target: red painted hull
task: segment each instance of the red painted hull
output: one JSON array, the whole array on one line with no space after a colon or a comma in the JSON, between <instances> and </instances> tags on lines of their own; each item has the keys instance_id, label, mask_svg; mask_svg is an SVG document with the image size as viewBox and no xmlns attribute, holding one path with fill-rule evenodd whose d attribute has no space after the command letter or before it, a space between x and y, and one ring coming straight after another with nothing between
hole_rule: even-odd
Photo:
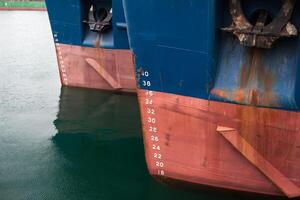
<instances>
[{"instance_id":1,"label":"red painted hull","mask_svg":"<svg viewBox=\"0 0 300 200\"><path fill-rule=\"evenodd\" d=\"M284 195L283 190L291 193L290 197L298 195L293 191L289 191L288 184L293 185L296 190L300 187L300 113L245 106L217 102L163 93L138 90L140 106L142 117L145 148L147 164L151 175L166 178L174 179L201 185L205 185L234 190L266 194L275 195ZM239 133L239 138L228 138L217 131L218 127L229 127ZM235 143L235 147L229 141Z\"/></svg>"},{"instance_id":2,"label":"red painted hull","mask_svg":"<svg viewBox=\"0 0 300 200\"><path fill-rule=\"evenodd\" d=\"M97 48L93 48L70 45L60 44L56 43L56 49L61 81L62 85L67 86L90 88L104 90L128 92L135 92L136 85L133 60L130 50L114 50Z\"/></svg>"}]
</instances>

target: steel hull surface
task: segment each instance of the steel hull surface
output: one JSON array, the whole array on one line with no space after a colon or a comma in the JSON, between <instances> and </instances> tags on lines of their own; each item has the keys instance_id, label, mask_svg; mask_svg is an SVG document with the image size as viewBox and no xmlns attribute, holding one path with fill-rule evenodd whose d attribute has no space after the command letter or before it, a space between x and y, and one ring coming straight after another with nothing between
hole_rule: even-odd
<instances>
[{"instance_id":1,"label":"steel hull surface","mask_svg":"<svg viewBox=\"0 0 300 200\"><path fill-rule=\"evenodd\" d=\"M283 195L280 189L262 172L257 168L270 163L275 168L280 170L281 175L286 177L296 185L300 187L300 179L299 175L300 167L300 144L299 123L300 117L299 113L293 112L237 105L199 99L177 95L143 90L138 90L138 94L142 116L145 150L148 167L151 174L163 178L169 178L198 184L242 191L276 195ZM236 140L242 152L237 151L223 135L218 132L218 127L230 127L238 131L243 137L260 155L252 154L256 163L252 163L241 154L251 154L251 149L238 138ZM265 157L264 161L258 159L259 155ZM285 124L279 123L283 121L287 122Z\"/></svg>"},{"instance_id":2,"label":"steel hull surface","mask_svg":"<svg viewBox=\"0 0 300 200\"><path fill-rule=\"evenodd\" d=\"M107 90L129 92L134 92L136 87L135 76L133 66L133 60L131 52L128 50L106 49L94 48L71 45L68 45L56 43L56 50L58 61L61 81L62 85L68 86L89 88Z\"/></svg>"}]
</instances>

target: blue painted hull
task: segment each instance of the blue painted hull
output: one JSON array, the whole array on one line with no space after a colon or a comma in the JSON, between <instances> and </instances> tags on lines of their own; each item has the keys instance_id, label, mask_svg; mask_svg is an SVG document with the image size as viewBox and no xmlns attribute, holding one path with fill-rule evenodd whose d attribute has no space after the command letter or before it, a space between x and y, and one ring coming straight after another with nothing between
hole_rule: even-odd
<instances>
[{"instance_id":1,"label":"blue painted hull","mask_svg":"<svg viewBox=\"0 0 300 200\"><path fill-rule=\"evenodd\" d=\"M205 99L212 99L225 102L232 102L240 104L250 104L249 94L251 90L256 90L259 96L263 99L266 88L272 92L276 101L268 103L263 100L257 106L279 108L290 110L298 110L300 102L299 80L300 75L298 58L299 54L299 37L282 39L270 50L258 50L259 58L259 65L263 66L264 73L271 75L272 82L270 86L264 84L265 77L256 77L243 88L245 93L244 100L237 100L234 96L235 92L241 88L242 71L244 66L250 66L252 56L249 48L241 46L236 38L229 34L224 32L220 29L229 25L232 21L226 1L207 0L203 1L190 0L186 1L176 1L172 0L160 2L133 1L125 0L124 4L128 23L131 49L136 56L137 71L146 71L151 75L151 79L141 76L139 83L139 88ZM281 1L272 1L271 5L269 1L246 1L245 15L251 18L251 14L260 7L267 8L274 17L281 5ZM293 18L293 23L300 28L300 6L297 2ZM228 93L227 97L219 96L213 91L221 90ZM143 81L151 81L151 86L147 85Z\"/></svg>"},{"instance_id":2,"label":"blue painted hull","mask_svg":"<svg viewBox=\"0 0 300 200\"><path fill-rule=\"evenodd\" d=\"M127 35L126 28L122 27L125 21L123 10L122 1L120 0L114 0L110 7L114 10L112 18L113 18L112 28L111 31L99 34L89 30L89 25L83 21L88 21L90 9L93 1L74 0L70 1L50 0L46 0L46 3L53 34L55 37L55 42L72 45L91 47L98 47L110 49L128 49L128 39ZM100 6L106 7L109 1L96 1L96 4ZM96 41L99 40L99 43Z\"/></svg>"},{"instance_id":3,"label":"blue painted hull","mask_svg":"<svg viewBox=\"0 0 300 200\"><path fill-rule=\"evenodd\" d=\"M135 56L139 100L142 119L146 158L150 174L163 180L174 179L201 185L206 185L234 190L294 197L300 197L300 135L299 131L300 117L299 109L300 101L300 84L299 56L300 44L295 29L300 28L300 3L296 2L290 21L281 31L290 37L280 38L274 46L269 43L257 42L258 39L275 40L272 31L262 36L265 24L275 21L277 13L284 10L284 16L288 16L287 8L295 1L265 0L244 0L242 9L245 14L236 16L237 11L229 3L234 4L239 1L221 0L170 0L158 1L141 0L137 1L123 0L131 50ZM249 23L255 23L255 30L233 29L241 23L243 17L249 19ZM281 10L282 2L287 4Z\"/></svg>"},{"instance_id":4,"label":"blue painted hull","mask_svg":"<svg viewBox=\"0 0 300 200\"><path fill-rule=\"evenodd\" d=\"M124 14L121 0L114 0L113 2L108 0L90 0L86 1L80 0L63 1L59 0L46 0L47 7L55 44L61 80L62 85L68 86L89 88L107 90L131 92L135 92L135 79L132 56L129 49L128 39L126 30ZM102 31L96 31L92 29L89 23L95 22L103 13L109 15L103 11L113 9L113 11L109 29Z\"/></svg>"}]
</instances>

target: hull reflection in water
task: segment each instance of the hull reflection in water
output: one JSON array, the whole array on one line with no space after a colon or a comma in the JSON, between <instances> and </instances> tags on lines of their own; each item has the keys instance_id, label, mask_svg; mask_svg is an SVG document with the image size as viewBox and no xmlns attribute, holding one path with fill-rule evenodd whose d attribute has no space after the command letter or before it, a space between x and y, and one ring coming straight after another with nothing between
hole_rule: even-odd
<instances>
[{"instance_id":1,"label":"hull reflection in water","mask_svg":"<svg viewBox=\"0 0 300 200\"><path fill-rule=\"evenodd\" d=\"M92 90L73 88L66 88L62 87L57 118L54 122L56 128L58 132L52 139L54 146L57 150L56 157L58 158L56 163L62 171L57 171L54 180L65 180L54 183L59 187L64 188L63 194L67 197L80 197L79 199L152 199L158 200L177 199L211 199L209 200L219 199L221 194L223 199L230 200L241 199L236 195L219 193L215 194L210 191L199 191L178 189L178 187L168 187L165 185L154 181L148 173L145 161L143 143L141 135L141 127L137 99L135 95L121 95ZM247 197L243 196L243 199L252 199L252 197ZM177 182L172 182L172 186L176 186Z\"/></svg>"},{"instance_id":2,"label":"hull reflection in water","mask_svg":"<svg viewBox=\"0 0 300 200\"><path fill-rule=\"evenodd\" d=\"M54 123L59 133L69 133L73 134L76 133L80 134L85 133L92 133L101 136L101 140L108 139L115 140L113 139L135 137L140 138L140 134L141 130L139 113L137 101L135 95L122 95L105 92L101 92L94 90L71 88L62 87L60 99L59 110L57 117Z\"/></svg>"},{"instance_id":3,"label":"hull reflection in water","mask_svg":"<svg viewBox=\"0 0 300 200\"><path fill-rule=\"evenodd\" d=\"M148 175L144 157L143 144L141 136L141 126L136 95L121 95L91 90L62 87L57 118L54 122L56 128L58 132L52 139L58 151L57 155L61 156L59 164L65 170L62 174L64 180L69 181L67 189L63 192L69 196L75 195L87 199L142 199L146 196L153 200L157 194L167 199L173 199L174 196L182 195L182 197L188 195L187 192L182 192L165 187L157 183ZM198 195L189 194L190 197L197 197Z\"/></svg>"},{"instance_id":4,"label":"hull reflection in water","mask_svg":"<svg viewBox=\"0 0 300 200\"><path fill-rule=\"evenodd\" d=\"M67 192L81 194L84 199L110 199L114 198L119 199L122 197L134 198L137 196L144 195L145 189L150 182L146 172L146 166L144 162L143 147L141 136L141 129L137 101L135 95L121 95L102 92L95 90L90 90L74 88L66 88L62 87L57 118L54 123L58 133L51 139L57 148L58 155L62 155L63 161L59 165L64 165L65 173L69 175L65 180L70 181L70 187ZM130 193L131 187L135 187L138 193Z\"/></svg>"}]
</instances>

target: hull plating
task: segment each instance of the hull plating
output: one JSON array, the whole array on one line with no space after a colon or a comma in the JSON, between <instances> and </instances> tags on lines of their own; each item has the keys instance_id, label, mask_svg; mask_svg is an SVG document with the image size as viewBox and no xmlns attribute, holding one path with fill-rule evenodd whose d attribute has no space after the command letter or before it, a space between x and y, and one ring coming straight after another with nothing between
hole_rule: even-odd
<instances>
[{"instance_id":1,"label":"hull plating","mask_svg":"<svg viewBox=\"0 0 300 200\"><path fill-rule=\"evenodd\" d=\"M144 90L138 90L139 99L142 116L144 139L147 163L150 173L155 176L180 180L193 183L243 191L276 195L283 195L282 189L278 185L285 187L288 184L293 185L296 189L300 187L300 135L299 131L300 125L300 114L296 112L285 111L224 103L165 93L155 92ZM222 134L220 127L227 127L238 132L239 138L227 138L226 134Z\"/></svg>"},{"instance_id":2,"label":"hull plating","mask_svg":"<svg viewBox=\"0 0 300 200\"><path fill-rule=\"evenodd\" d=\"M89 88L106 90L130 92L134 92L136 86L132 55L129 50L114 50L97 48L93 48L62 44L56 43L56 50L58 61L61 81L62 85L69 86Z\"/></svg>"}]
</instances>

